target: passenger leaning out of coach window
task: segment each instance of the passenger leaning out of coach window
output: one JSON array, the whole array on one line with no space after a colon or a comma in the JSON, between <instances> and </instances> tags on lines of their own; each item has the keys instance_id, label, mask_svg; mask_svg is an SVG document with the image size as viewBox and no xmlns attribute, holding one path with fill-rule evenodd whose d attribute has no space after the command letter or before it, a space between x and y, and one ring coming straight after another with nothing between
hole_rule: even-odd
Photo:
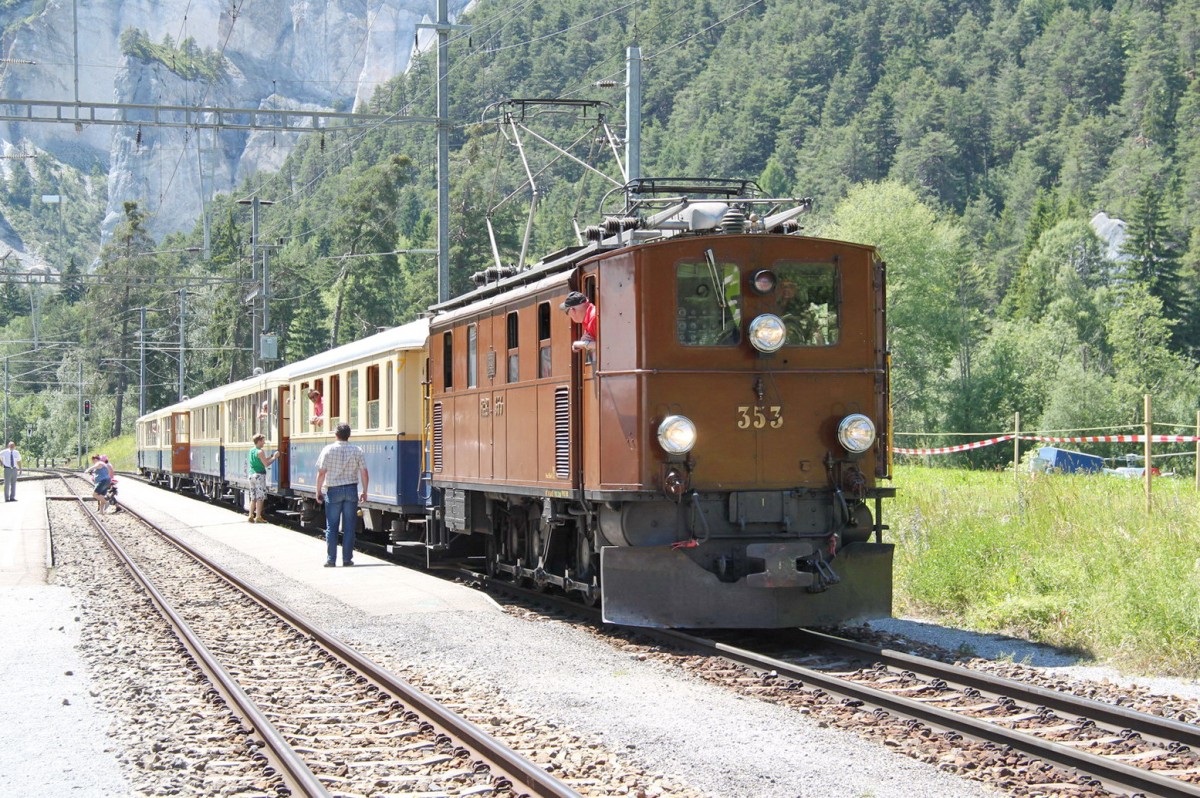
<instances>
[{"instance_id":1,"label":"passenger leaning out of coach window","mask_svg":"<svg viewBox=\"0 0 1200 798\"><path fill-rule=\"evenodd\" d=\"M312 404L313 412L309 422L314 426L319 426L323 424L324 418L324 405L322 393L315 389L310 389L307 394Z\"/></svg>"}]
</instances>

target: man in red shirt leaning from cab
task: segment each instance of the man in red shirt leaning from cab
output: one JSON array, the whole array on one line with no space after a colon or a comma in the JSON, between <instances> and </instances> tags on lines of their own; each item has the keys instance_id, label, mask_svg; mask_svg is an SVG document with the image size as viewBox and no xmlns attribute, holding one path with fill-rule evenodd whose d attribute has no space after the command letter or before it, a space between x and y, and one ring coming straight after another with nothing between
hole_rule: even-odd
<instances>
[{"instance_id":1,"label":"man in red shirt leaning from cab","mask_svg":"<svg viewBox=\"0 0 1200 798\"><path fill-rule=\"evenodd\" d=\"M598 328L597 307L582 293L573 290L559 307L567 313L573 323L582 325L583 335L581 339L573 342L572 347L573 351L588 351L590 360L590 354L594 349L598 334Z\"/></svg>"}]
</instances>

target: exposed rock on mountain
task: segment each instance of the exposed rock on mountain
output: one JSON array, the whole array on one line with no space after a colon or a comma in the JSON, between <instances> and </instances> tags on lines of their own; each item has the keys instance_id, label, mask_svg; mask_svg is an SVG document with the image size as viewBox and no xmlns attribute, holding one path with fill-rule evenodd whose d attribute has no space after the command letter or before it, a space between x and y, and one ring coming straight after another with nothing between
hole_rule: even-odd
<instances>
[{"instance_id":1,"label":"exposed rock on mountain","mask_svg":"<svg viewBox=\"0 0 1200 798\"><path fill-rule=\"evenodd\" d=\"M215 0L181 0L75 3L15 3L0 11L4 29L0 98L65 103L64 117L75 119L73 102L160 105L248 109L351 110L368 99L378 86L407 67L417 22L435 13L434 0L332 0L323 4L303 0L220 3ZM0 144L27 143L84 172L98 169L110 176L105 234L119 221L124 201L137 201L150 215L150 232L157 240L169 232L191 229L212 194L231 191L247 174L278 168L300 134L37 121L0 123ZM465 0L451 0L452 13L462 8Z\"/></svg>"}]
</instances>

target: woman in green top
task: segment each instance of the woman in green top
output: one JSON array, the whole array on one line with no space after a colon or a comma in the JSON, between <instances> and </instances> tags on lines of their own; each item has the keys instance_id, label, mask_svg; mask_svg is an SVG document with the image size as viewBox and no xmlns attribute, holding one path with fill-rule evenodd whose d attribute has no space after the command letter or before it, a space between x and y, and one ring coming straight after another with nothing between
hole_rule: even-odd
<instances>
[{"instance_id":1,"label":"woman in green top","mask_svg":"<svg viewBox=\"0 0 1200 798\"><path fill-rule=\"evenodd\" d=\"M254 446L249 453L249 461L250 489L249 494L250 506L248 519L250 523L265 523L262 513L266 494L266 469L280 457L280 451L276 450L274 454L267 456L263 448L265 441L265 436L260 433L253 437Z\"/></svg>"}]
</instances>

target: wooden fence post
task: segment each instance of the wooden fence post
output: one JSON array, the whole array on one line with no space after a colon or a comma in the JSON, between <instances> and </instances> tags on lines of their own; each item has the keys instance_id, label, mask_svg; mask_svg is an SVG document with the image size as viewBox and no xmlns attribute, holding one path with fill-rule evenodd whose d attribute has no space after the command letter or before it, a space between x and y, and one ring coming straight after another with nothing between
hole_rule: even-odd
<instances>
[{"instance_id":1,"label":"wooden fence post","mask_svg":"<svg viewBox=\"0 0 1200 798\"><path fill-rule=\"evenodd\" d=\"M1151 477L1152 463L1151 459L1152 445L1151 440L1152 434L1151 395L1147 393L1144 397L1144 473L1145 495L1145 509L1148 519L1152 512L1152 498Z\"/></svg>"},{"instance_id":2,"label":"wooden fence post","mask_svg":"<svg viewBox=\"0 0 1200 798\"><path fill-rule=\"evenodd\" d=\"M1020 412L1014 412L1014 449L1013 462L1015 479L1019 478L1020 450Z\"/></svg>"}]
</instances>

